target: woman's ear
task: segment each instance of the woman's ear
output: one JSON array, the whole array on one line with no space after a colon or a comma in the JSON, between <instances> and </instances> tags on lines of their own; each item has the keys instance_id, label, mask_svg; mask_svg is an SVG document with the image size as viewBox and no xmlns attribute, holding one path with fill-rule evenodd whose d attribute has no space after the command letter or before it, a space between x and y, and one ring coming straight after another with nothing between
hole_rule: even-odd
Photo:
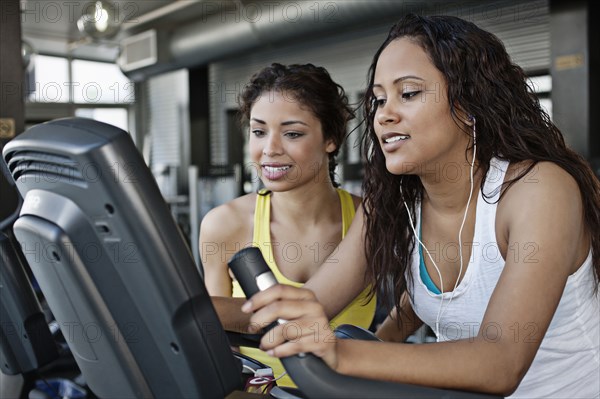
<instances>
[{"instance_id":1,"label":"woman's ear","mask_svg":"<svg viewBox=\"0 0 600 399\"><path fill-rule=\"evenodd\" d=\"M327 139L326 152L329 153L333 153L337 148L337 146L332 139L328 140Z\"/></svg>"},{"instance_id":2,"label":"woman's ear","mask_svg":"<svg viewBox=\"0 0 600 399\"><path fill-rule=\"evenodd\" d=\"M468 126L472 127L474 125L475 121L475 116L471 114L464 111L462 107L458 106L456 108L456 113L459 119Z\"/></svg>"}]
</instances>

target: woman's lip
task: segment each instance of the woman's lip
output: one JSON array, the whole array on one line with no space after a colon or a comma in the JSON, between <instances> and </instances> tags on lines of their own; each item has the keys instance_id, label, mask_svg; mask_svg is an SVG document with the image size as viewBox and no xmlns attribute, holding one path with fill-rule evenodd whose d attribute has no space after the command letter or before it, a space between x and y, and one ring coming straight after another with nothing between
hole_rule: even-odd
<instances>
[{"instance_id":1,"label":"woman's lip","mask_svg":"<svg viewBox=\"0 0 600 399\"><path fill-rule=\"evenodd\" d=\"M402 147L406 142L410 140L410 135L398 133L387 133L381 136L381 147L384 152L393 152ZM388 140L395 137L406 137L406 138L391 142L387 142L384 140Z\"/></svg>"},{"instance_id":2,"label":"woman's lip","mask_svg":"<svg viewBox=\"0 0 600 399\"><path fill-rule=\"evenodd\" d=\"M389 132L384 134L381 137L381 142L385 144L387 139L388 140L391 139L391 138L401 136L410 138L410 135L408 134L397 132Z\"/></svg>"},{"instance_id":3,"label":"woman's lip","mask_svg":"<svg viewBox=\"0 0 600 399\"><path fill-rule=\"evenodd\" d=\"M283 178L288 174L292 167L292 165L284 164L277 164L267 163L261 165L262 172L262 176L267 179L273 181L279 180Z\"/></svg>"},{"instance_id":4,"label":"woman's lip","mask_svg":"<svg viewBox=\"0 0 600 399\"><path fill-rule=\"evenodd\" d=\"M266 167L264 166L273 167L279 167L292 166L289 164L278 163L272 162L263 162L265 163L261 163L261 167Z\"/></svg>"}]
</instances>

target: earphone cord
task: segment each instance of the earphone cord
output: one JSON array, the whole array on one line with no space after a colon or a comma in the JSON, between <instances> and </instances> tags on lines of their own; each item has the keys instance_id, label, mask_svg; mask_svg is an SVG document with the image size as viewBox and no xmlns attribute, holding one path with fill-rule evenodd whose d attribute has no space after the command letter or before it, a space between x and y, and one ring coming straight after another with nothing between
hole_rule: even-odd
<instances>
[{"instance_id":1,"label":"earphone cord","mask_svg":"<svg viewBox=\"0 0 600 399\"><path fill-rule=\"evenodd\" d=\"M443 315L450 305L453 298L461 276L462 275L463 265L462 237L462 232L465 224L468 211L472 197L474 189L474 164L476 153L476 129L475 120L473 117L473 136L474 140L473 145L473 156L471 161L470 170L470 191L465 211L459 232L458 238L459 250L459 255L460 263L459 274L456 281L453 289L452 294L446 306L441 313L440 318L436 323L439 333L439 321Z\"/></svg>"},{"instance_id":2,"label":"earphone cord","mask_svg":"<svg viewBox=\"0 0 600 399\"><path fill-rule=\"evenodd\" d=\"M440 304L436 318L435 330L436 340L438 343L440 338L439 329L439 325L441 318L450 305L461 277L463 268L462 237L462 233L468 212L474 189L474 163L476 156L476 127L475 118L472 118L473 124L473 156L470 165L470 191L466 207L458 234L459 254L460 266L459 273L453 288L452 293L445 307L442 305L444 304L443 289L444 285L442 276L440 271L429 251L419 237L417 233L408 206L404 200L404 205L407 211L411 228L418 242L426 252L437 273L440 280L440 284L442 293L440 295ZM402 189L400 186L401 193L402 195Z\"/></svg>"},{"instance_id":3,"label":"earphone cord","mask_svg":"<svg viewBox=\"0 0 600 399\"><path fill-rule=\"evenodd\" d=\"M409 209L405 201L404 200L404 204L407 211L410 225L413 231L414 235L418 242L424 249L435 269L437 273L440 280L440 285L443 290L443 279L440 271L432 257L429 251L422 241L420 240L419 236L416 231ZM438 308L438 312L436 318L436 324L435 328L436 336L439 343L439 321L441 317L441 312L444 300L443 293L440 296L440 307Z\"/></svg>"}]
</instances>

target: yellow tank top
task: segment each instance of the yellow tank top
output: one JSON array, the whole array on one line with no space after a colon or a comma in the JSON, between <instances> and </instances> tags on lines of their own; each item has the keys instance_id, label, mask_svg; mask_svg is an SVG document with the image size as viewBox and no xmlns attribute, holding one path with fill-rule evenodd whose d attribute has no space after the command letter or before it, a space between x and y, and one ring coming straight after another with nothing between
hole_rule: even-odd
<instances>
[{"instance_id":1,"label":"yellow tank top","mask_svg":"<svg viewBox=\"0 0 600 399\"><path fill-rule=\"evenodd\" d=\"M301 287L303 283L293 281L285 277L278 268L274 260L272 249L270 231L270 194L266 195L262 192L257 195L254 220L253 245L257 246L280 284L285 284L297 287ZM371 298L369 302L365 303L370 288L367 288L356 298L329 323L333 327L343 324L351 324L366 328L370 326L374 316L376 304L376 297ZM356 213L351 195L346 191L338 188L337 191L340 199L342 214L342 239L346 234ZM261 350L254 348L240 347L241 353L251 357L271 367L276 378L281 376L285 371L279 359L269 356ZM279 386L296 387L287 374L276 381ZM243 292L238 282L234 280L232 297L245 297Z\"/></svg>"}]
</instances>

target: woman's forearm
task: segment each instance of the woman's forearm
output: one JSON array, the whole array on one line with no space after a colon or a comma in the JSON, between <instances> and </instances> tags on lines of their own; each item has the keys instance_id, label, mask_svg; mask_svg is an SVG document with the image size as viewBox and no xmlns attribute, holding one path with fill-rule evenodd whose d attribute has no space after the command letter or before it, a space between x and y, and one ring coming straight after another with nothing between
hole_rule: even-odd
<instances>
[{"instance_id":1,"label":"woman's forearm","mask_svg":"<svg viewBox=\"0 0 600 399\"><path fill-rule=\"evenodd\" d=\"M420 327L424 324L423 323L414 312L408 301L403 301L403 307L402 311L398 312L397 307L393 309L385 320L378 328L375 335L382 340L388 342L403 342Z\"/></svg>"},{"instance_id":2,"label":"woman's forearm","mask_svg":"<svg viewBox=\"0 0 600 399\"><path fill-rule=\"evenodd\" d=\"M246 300L246 298L237 298L213 296L211 298L212 302L223 328L228 331L246 333L250 322L250 315L241 311L241 306Z\"/></svg>"},{"instance_id":3,"label":"woman's forearm","mask_svg":"<svg viewBox=\"0 0 600 399\"><path fill-rule=\"evenodd\" d=\"M480 339L453 342L422 344L406 344L350 340L341 340L337 341L338 354L337 371L344 374L360 377L441 388L482 392L506 395L511 393L518 384L518 378L509 364L504 364L504 357L497 355L502 351L500 343L486 342Z\"/></svg>"}]
</instances>

